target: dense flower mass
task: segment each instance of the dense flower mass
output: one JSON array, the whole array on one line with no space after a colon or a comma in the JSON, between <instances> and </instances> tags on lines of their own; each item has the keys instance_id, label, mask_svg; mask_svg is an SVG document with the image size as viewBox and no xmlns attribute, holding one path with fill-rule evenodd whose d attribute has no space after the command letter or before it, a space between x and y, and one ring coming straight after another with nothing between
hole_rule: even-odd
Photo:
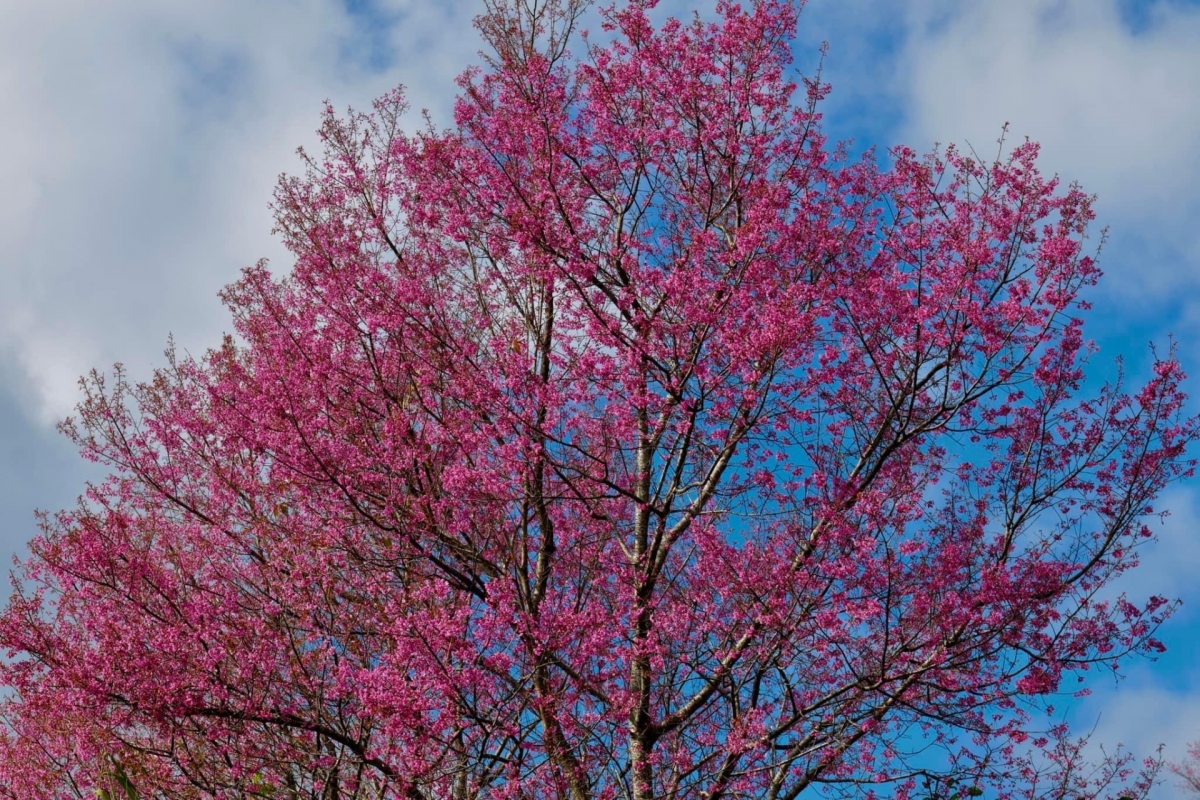
<instances>
[{"instance_id":1,"label":"dense flower mass","mask_svg":"<svg viewBox=\"0 0 1200 800\"><path fill-rule=\"evenodd\" d=\"M1083 746L1033 713L1094 664L1161 647L1152 636L1169 603L1137 605L1105 588L1132 564L1157 492L1191 469L1185 453L1198 424L1182 416L1181 369L1167 356L1136 391L1114 382L1085 393L1081 291L1100 275L1083 248L1091 198L1038 174L1035 144L1019 144L991 163L953 150L857 158L825 141L818 109L827 86L789 78L797 6L784 0L720 1L713 21L651 23L652 0L599 10L604 29L587 39L581 0L493 0L477 23L492 51L483 67L464 72L452 130L401 131L402 94L381 98L372 114L325 115L322 153L277 188L277 228L296 260L285 278L256 265L224 293L237 334L200 359L175 357L146 384L93 374L67 435L111 473L72 510L46 520L2 618L0 797L379 798L794 798L805 795L1062 798L1145 792L1147 779L1122 758L1084 769Z\"/></svg>"}]
</instances>

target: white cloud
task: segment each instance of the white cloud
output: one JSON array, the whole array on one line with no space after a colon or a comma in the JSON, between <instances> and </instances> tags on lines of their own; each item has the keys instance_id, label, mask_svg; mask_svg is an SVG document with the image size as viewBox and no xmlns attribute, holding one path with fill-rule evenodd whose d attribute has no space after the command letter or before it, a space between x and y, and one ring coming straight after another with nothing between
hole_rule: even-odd
<instances>
[{"instance_id":1,"label":"white cloud","mask_svg":"<svg viewBox=\"0 0 1200 800\"><path fill-rule=\"evenodd\" d=\"M49 421L68 412L76 399L75 378L89 368L125 360L139 375L158 362L169 331L193 351L215 343L227 317L214 295L241 267L267 255L286 265L286 256L271 236L268 203L277 174L298 168L294 147L313 142L322 100L365 108L372 98L399 83L406 83L415 108L429 107L446 122L453 77L480 46L468 23L477 3L393 0L376 19L355 18L335 0L182 3L118 0L103 3L14 1L0 8L0 185L0 355L23 372L38 415Z\"/></svg>"},{"instance_id":2,"label":"white cloud","mask_svg":"<svg viewBox=\"0 0 1200 800\"><path fill-rule=\"evenodd\" d=\"M1111 288L1148 290L1147 296L1196 283L1200 241L1193 219L1200 208L1200 92L1200 7L1158 0L1149 7L1144 24L1135 29L1122 16L1116 0L1008 0L1004 2L951 4L943 0L924 0L907 4L909 33L900 63L907 85L908 137L918 142L971 142L982 155L992 155L1002 123L1011 121L1013 134L1041 141L1046 166L1100 194L1102 219L1116 222L1115 232L1123 238L1122 259L1108 262Z\"/></svg>"},{"instance_id":3,"label":"white cloud","mask_svg":"<svg viewBox=\"0 0 1200 800\"><path fill-rule=\"evenodd\" d=\"M1200 675L1193 674L1189 687L1172 689L1146 675L1140 680L1134 679L1100 695L1083 707L1077 718L1082 730L1094 724L1094 733L1090 744L1098 751L1101 744L1111 754L1119 743L1139 758L1155 755L1161 744L1163 756L1169 761L1181 761L1186 757L1186 743L1200 739ZM1157 800L1182 800L1188 795L1177 786L1174 776L1164 769L1163 783L1152 796Z\"/></svg>"}]
</instances>

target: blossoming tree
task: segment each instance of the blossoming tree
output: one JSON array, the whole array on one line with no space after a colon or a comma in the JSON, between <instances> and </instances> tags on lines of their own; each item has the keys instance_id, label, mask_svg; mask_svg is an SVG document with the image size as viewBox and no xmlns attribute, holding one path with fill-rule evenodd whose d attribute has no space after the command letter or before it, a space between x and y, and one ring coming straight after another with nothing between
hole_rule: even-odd
<instances>
[{"instance_id":1,"label":"blossoming tree","mask_svg":"<svg viewBox=\"0 0 1200 800\"><path fill-rule=\"evenodd\" d=\"M237 334L201 358L174 357L144 385L94 373L67 435L111 473L72 510L47 519L0 623L4 647L0 796L416 798L795 798L803 795L1071 797L1144 792L1149 778L1120 757L1083 770L1081 747L1040 715L1048 696L1100 663L1159 648L1152 632L1171 606L1159 597L1139 606L1105 588L1132 564L1157 492L1191 468L1184 451L1198 427L1181 413L1180 367L1167 356L1146 384L1128 392L1119 379L1086 393L1081 291L1100 275L1083 250L1091 198L1038 174L1035 144L1021 144L991 163L950 149L924 157L899 147L882 163L826 144L818 110L827 86L788 77L797 7L782 0L719 4L715 21L651 23L652 0L602 10L599 42L580 34L580 0L492 0L477 25L491 49L484 66L463 73L453 129L403 133L399 92L379 100L373 114L324 117L324 153L278 185L277 228L296 260L286 277L256 265L224 292Z\"/></svg>"},{"instance_id":2,"label":"blossoming tree","mask_svg":"<svg viewBox=\"0 0 1200 800\"><path fill-rule=\"evenodd\" d=\"M1176 776L1179 786L1194 795L1200 796L1200 740L1189 744L1187 748L1187 759L1180 763L1170 764L1170 771Z\"/></svg>"}]
</instances>

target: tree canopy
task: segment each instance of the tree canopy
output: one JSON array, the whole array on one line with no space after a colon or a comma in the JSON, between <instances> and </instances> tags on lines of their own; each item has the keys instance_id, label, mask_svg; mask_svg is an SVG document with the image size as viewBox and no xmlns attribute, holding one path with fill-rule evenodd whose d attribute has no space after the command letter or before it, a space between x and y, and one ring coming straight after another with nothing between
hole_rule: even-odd
<instances>
[{"instance_id":1,"label":"tree canopy","mask_svg":"<svg viewBox=\"0 0 1200 800\"><path fill-rule=\"evenodd\" d=\"M385 95L370 114L325 112L321 152L276 190L277 229L296 260L286 275L255 265L223 293L236 333L198 359L175 355L145 384L94 372L67 435L111 472L71 510L47 518L0 622L1 670L0 796L383 798L793 798L810 795L1061 798L1144 793L1152 776L1123 756L1087 767L1083 746L1041 709L1094 665L1162 648L1152 635L1172 604L1113 596L1111 581L1134 564L1157 493L1190 470L1197 420L1184 416L1180 366L1166 353L1143 387L1091 379L1080 294L1101 276L1085 245L1093 199L1038 172L1036 144L1023 142L988 160L950 148L922 156L904 147L856 158L821 133L822 82L792 75L795 3L720 1L714 18L653 24L649 0L599 10L602 29L588 39L580 0L491 0L476 24L490 48L483 65L463 73L451 129L402 130L403 92Z\"/></svg>"}]
</instances>

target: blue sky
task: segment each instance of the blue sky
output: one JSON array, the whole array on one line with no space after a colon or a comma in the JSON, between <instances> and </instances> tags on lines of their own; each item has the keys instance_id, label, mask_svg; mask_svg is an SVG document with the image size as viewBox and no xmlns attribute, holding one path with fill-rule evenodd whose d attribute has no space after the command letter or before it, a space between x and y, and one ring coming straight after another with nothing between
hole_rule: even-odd
<instances>
[{"instance_id":1,"label":"blue sky","mask_svg":"<svg viewBox=\"0 0 1200 800\"><path fill-rule=\"evenodd\" d=\"M286 255L272 236L267 204L277 174L298 168L294 147L314 144L321 101L360 107L399 82L406 85L415 108L429 108L437 122L448 122L454 75L475 59L480 42L468 23L483 0L208 0L203 3L164 3L157 0L6 0L0 7L0 363L0 552L17 553L35 530L32 509L70 505L89 472L52 428L76 401L77 376L120 360L138 377L160 362L168 331L193 352L214 344L227 324L215 293L244 266L266 256L285 269ZM865 145L968 143L987 153L1006 120L1016 141L1027 135L1042 142L1044 168L1099 194L1100 224L1111 228L1089 333L1103 348L1094 365L1103 374L1115 355L1124 352L1135 375L1146 365L1149 344L1173 335L1200 395L1200 196L1200 1L1183 0L811 0L802 16L796 63L810 69L821 41L831 43L824 73L835 89L825 108L831 134ZM1163 504L1174 512L1127 587L1131 594L1166 593L1183 598L1185 606L1162 633L1170 651L1156 663L1131 665L1123 683L1098 681L1094 697L1071 704L1071 715L1110 747L1120 741L1146 753L1163 741L1177 755L1200 727L1200 480L1173 489ZM660 12L710 11L714 1L662 0ZM1159 797L1179 796L1168 784Z\"/></svg>"}]
</instances>

